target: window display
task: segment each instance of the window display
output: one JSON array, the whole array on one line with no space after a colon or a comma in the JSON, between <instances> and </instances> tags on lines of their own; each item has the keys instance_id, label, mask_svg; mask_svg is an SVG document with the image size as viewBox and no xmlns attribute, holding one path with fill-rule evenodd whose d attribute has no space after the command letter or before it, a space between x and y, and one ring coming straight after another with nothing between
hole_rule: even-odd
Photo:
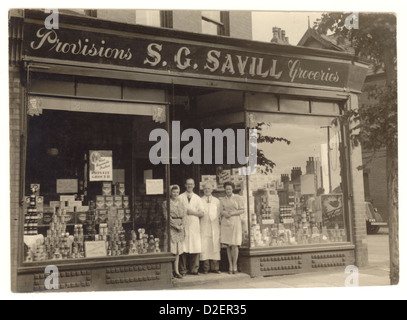
<instances>
[{"instance_id":1,"label":"window display","mask_svg":"<svg viewBox=\"0 0 407 320\"><path fill-rule=\"evenodd\" d=\"M342 186L341 149L342 144L341 129L332 125L333 117L323 117L292 115L253 113L249 116L257 124L260 134L272 138L267 140L272 142L259 143L259 155L264 157L267 161L259 161L262 165L258 167L256 174L249 177L249 210L251 226L250 246L254 248L261 247L276 247L348 242L347 224L345 220L344 199Z\"/></svg>"},{"instance_id":2,"label":"window display","mask_svg":"<svg viewBox=\"0 0 407 320\"><path fill-rule=\"evenodd\" d=\"M162 204L166 198L164 193L152 196L147 195L144 174L145 170L149 170L153 179L161 180L165 184L165 165L152 166L148 160L149 141L148 134L153 128L165 126L155 121L150 117L144 116L65 112L60 111L44 110L42 116L29 118L29 134L27 144L27 159L26 192L24 228L24 262L33 262L150 254L166 252L166 225L162 210Z\"/></svg>"}]
</instances>

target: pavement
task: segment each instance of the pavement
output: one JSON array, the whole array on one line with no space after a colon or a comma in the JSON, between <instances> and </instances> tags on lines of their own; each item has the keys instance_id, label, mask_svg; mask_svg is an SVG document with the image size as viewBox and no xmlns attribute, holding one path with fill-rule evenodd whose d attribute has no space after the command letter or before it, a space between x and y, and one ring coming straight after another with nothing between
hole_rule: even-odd
<instances>
[{"instance_id":1,"label":"pavement","mask_svg":"<svg viewBox=\"0 0 407 320\"><path fill-rule=\"evenodd\" d=\"M252 278L249 275L241 273L234 275L229 275L228 273L203 275L197 276L187 276L182 280L174 279L174 290L194 290L217 289L245 289L262 288L266 289L277 288L315 288L338 287L345 287L346 279L350 276L344 272L321 271L321 272L284 276ZM389 274L390 272L389 266L390 262L389 255L389 244L388 229L383 229L376 235L368 235L369 261L369 265L359 269L359 286L390 286Z\"/></svg>"}]
</instances>

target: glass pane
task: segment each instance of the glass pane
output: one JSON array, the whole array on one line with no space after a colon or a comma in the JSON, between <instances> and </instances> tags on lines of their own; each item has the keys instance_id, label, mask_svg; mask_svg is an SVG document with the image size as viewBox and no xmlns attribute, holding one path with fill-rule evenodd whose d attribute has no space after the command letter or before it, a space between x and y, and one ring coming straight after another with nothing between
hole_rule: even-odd
<instances>
[{"instance_id":1,"label":"glass pane","mask_svg":"<svg viewBox=\"0 0 407 320\"><path fill-rule=\"evenodd\" d=\"M280 111L284 112L297 113L309 114L310 113L309 100L291 99L281 98L280 101Z\"/></svg>"},{"instance_id":2,"label":"glass pane","mask_svg":"<svg viewBox=\"0 0 407 320\"><path fill-rule=\"evenodd\" d=\"M316 101L312 101L312 113L316 114L331 115L340 115L340 111L339 104L334 102L326 102Z\"/></svg>"},{"instance_id":3,"label":"glass pane","mask_svg":"<svg viewBox=\"0 0 407 320\"><path fill-rule=\"evenodd\" d=\"M26 186L25 191L26 196L24 230L25 254L24 261L29 262L53 260L61 260L158 253L167 251L167 230L162 205L165 200L166 169L164 165L153 166L149 159L149 151L153 144L148 138L149 133L156 128L165 129L165 118L158 122L158 117L135 115L122 115L65 111L43 110L43 114L37 117L30 117L27 148ZM147 194L146 179L154 179L159 185L159 191Z\"/></svg>"},{"instance_id":4,"label":"glass pane","mask_svg":"<svg viewBox=\"0 0 407 320\"><path fill-rule=\"evenodd\" d=\"M344 212L344 202L341 175L341 137L339 128L330 125L333 118L326 117L294 116L272 114L254 113L250 115L257 123L266 122L258 129L260 133L258 147L260 153L258 159L259 167L255 175L250 176L249 189L250 195L251 247L274 247L344 242L348 241ZM266 142L264 137L281 139Z\"/></svg>"},{"instance_id":5,"label":"glass pane","mask_svg":"<svg viewBox=\"0 0 407 320\"><path fill-rule=\"evenodd\" d=\"M136 10L136 23L139 24L150 26L160 27L161 25L160 11L158 10Z\"/></svg>"},{"instance_id":6,"label":"glass pane","mask_svg":"<svg viewBox=\"0 0 407 320\"><path fill-rule=\"evenodd\" d=\"M202 11L202 16L206 18L208 18L214 21L221 23L221 15L220 11Z\"/></svg>"},{"instance_id":7,"label":"glass pane","mask_svg":"<svg viewBox=\"0 0 407 320\"><path fill-rule=\"evenodd\" d=\"M217 24L203 20L202 21L202 33L206 34L217 35L219 34L219 27Z\"/></svg>"}]
</instances>

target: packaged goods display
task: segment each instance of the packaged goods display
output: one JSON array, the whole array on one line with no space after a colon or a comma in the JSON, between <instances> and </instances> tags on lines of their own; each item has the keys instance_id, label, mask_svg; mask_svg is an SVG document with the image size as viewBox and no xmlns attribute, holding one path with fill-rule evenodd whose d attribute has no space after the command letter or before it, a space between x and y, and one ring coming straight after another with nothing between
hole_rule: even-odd
<instances>
[{"instance_id":1,"label":"packaged goods display","mask_svg":"<svg viewBox=\"0 0 407 320\"><path fill-rule=\"evenodd\" d=\"M26 211L24 219L24 235L29 236L34 236L38 234L38 222L37 201L37 197L35 192L32 188L32 195L29 197L27 197L28 203L27 211Z\"/></svg>"},{"instance_id":2,"label":"packaged goods display","mask_svg":"<svg viewBox=\"0 0 407 320\"><path fill-rule=\"evenodd\" d=\"M204 186L209 182L212 186L212 190L223 190L224 186L224 183L229 182L234 183L236 191L243 189L243 185L246 180L245 176L240 174L240 169L236 168L234 169L222 170L216 175L202 175L200 183L200 190L203 190Z\"/></svg>"},{"instance_id":3,"label":"packaged goods display","mask_svg":"<svg viewBox=\"0 0 407 320\"><path fill-rule=\"evenodd\" d=\"M166 199L162 197L139 197L136 206L138 216L145 218L138 222L144 227L134 229L132 211L130 207L130 197L124 194L124 184L117 184L114 191L120 195L110 195L110 183L104 183L100 195L96 196L86 206L74 196L59 196L60 201L50 201L44 210L48 211L49 223L41 226L41 234L39 234L37 226L37 203L39 196L34 194L25 198L27 210L24 222L25 239L28 248L26 254L25 262L31 262L53 260L82 259L86 257L85 243L91 242L105 243L106 247L106 256L118 256L157 253L162 251L160 238L164 233L162 202ZM39 201L42 205L43 197Z\"/></svg>"},{"instance_id":4,"label":"packaged goods display","mask_svg":"<svg viewBox=\"0 0 407 320\"><path fill-rule=\"evenodd\" d=\"M272 247L347 242L348 238L344 223L340 223L345 211L341 206L342 194L330 194L321 196L323 189L318 183L318 179L307 171L306 178L302 179L302 170L299 166L292 169L292 175L284 174L280 177L273 175L268 176L258 173L249 177L249 197L251 232L250 243L252 247ZM311 158L308 162L317 160Z\"/></svg>"}]
</instances>

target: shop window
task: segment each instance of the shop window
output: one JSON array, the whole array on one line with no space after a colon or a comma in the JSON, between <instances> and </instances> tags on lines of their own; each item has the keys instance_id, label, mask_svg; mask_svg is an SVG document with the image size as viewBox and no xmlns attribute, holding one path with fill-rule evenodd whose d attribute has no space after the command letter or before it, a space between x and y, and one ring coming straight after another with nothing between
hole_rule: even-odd
<instances>
[{"instance_id":1,"label":"shop window","mask_svg":"<svg viewBox=\"0 0 407 320\"><path fill-rule=\"evenodd\" d=\"M89 103L85 101L78 102L73 99L42 100L32 97L30 103L43 108L38 116L28 118L28 131L25 188L26 199L24 221L24 261L28 263L53 260L67 260L152 254L167 251L168 245L167 222L162 207L163 203L166 199L166 167L162 165L152 165L149 159L149 150L154 143L148 141L149 133L156 128L165 129L165 107L144 106L140 115L136 104L131 108L125 108L116 115L103 108L99 109L98 102L78 112L71 112L65 100L77 105ZM109 103L110 110L116 110L115 104ZM118 109L123 104L116 104Z\"/></svg>"},{"instance_id":2,"label":"shop window","mask_svg":"<svg viewBox=\"0 0 407 320\"><path fill-rule=\"evenodd\" d=\"M331 117L323 117L258 113L250 113L253 128L258 126L260 137L278 138L270 143L263 139L259 142L258 146L261 156L258 160L259 166L255 175L249 177L249 212L251 224L250 243L252 247L276 247L314 245L348 242L348 228L345 212L346 208L342 181L341 150L342 142L340 128L333 126Z\"/></svg>"},{"instance_id":3,"label":"shop window","mask_svg":"<svg viewBox=\"0 0 407 320\"><path fill-rule=\"evenodd\" d=\"M228 35L228 21L227 23L228 18L226 14L226 13L219 11L202 11L202 33L206 34L217 35Z\"/></svg>"}]
</instances>

